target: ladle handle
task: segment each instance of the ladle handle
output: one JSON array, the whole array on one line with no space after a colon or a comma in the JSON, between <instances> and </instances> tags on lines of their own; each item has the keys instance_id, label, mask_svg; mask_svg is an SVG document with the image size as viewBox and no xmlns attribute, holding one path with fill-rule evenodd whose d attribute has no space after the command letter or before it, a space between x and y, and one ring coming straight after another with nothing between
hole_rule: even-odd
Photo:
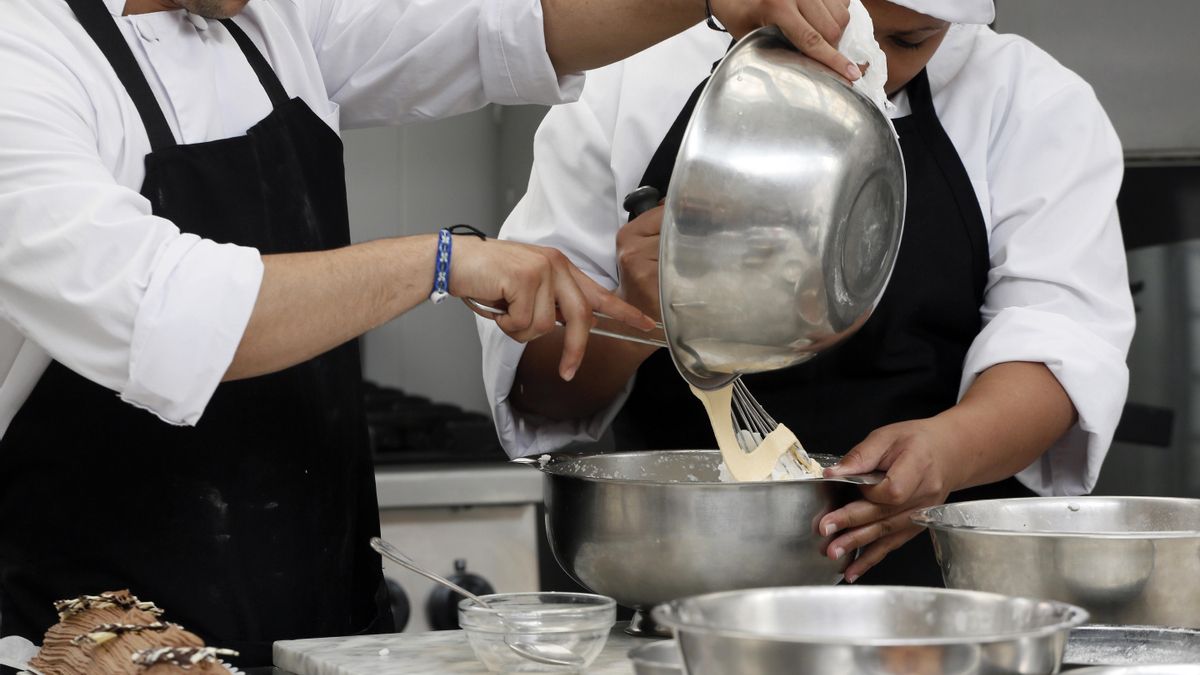
<instances>
[{"instance_id":1,"label":"ladle handle","mask_svg":"<svg viewBox=\"0 0 1200 675\"><path fill-rule=\"evenodd\" d=\"M369 544L376 552L403 567L434 582L449 588L487 609L491 609L488 603L469 591L441 576L424 569L388 542L378 537L372 537Z\"/></svg>"},{"instance_id":2,"label":"ladle handle","mask_svg":"<svg viewBox=\"0 0 1200 675\"><path fill-rule=\"evenodd\" d=\"M594 325L589 331L594 334L656 347L667 347L665 339L630 333L624 333L614 329L602 328ZM475 310L500 316L507 314L507 310L487 305L471 298L467 298L463 300ZM616 327L625 327L624 323L598 311L593 311L593 315L598 319L603 320ZM663 331L663 323L655 323L657 331ZM556 321L556 325L563 325L562 321ZM628 331L637 330L629 326Z\"/></svg>"}]
</instances>

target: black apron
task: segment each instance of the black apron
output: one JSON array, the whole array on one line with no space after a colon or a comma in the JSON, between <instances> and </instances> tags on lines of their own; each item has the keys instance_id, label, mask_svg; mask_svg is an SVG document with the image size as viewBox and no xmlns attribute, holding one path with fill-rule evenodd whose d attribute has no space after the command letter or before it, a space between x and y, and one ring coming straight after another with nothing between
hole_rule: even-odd
<instances>
[{"instance_id":1,"label":"black apron","mask_svg":"<svg viewBox=\"0 0 1200 675\"><path fill-rule=\"evenodd\" d=\"M57 599L124 588L166 609L166 618L196 632L211 645L240 650L242 667L270 665L273 640L385 631L392 627L380 561L367 544L379 531L378 511L361 400L361 371L357 342L350 342L312 360L274 374L220 385L196 427L173 427L55 362L50 365L0 441L0 633L22 635L38 643L56 617L51 603ZM222 22L241 48L272 102L273 111L243 137L178 146L146 81L103 0L67 0L84 27L105 54L136 105L151 141L142 191L154 213L199 236L258 248L264 254L332 249L350 244L341 140L300 98L290 99L264 57L232 20Z\"/></svg>"},{"instance_id":2,"label":"black apron","mask_svg":"<svg viewBox=\"0 0 1200 675\"><path fill-rule=\"evenodd\" d=\"M924 70L906 87L913 114L895 121L907 173L908 195L904 233L894 272L878 307L859 331L842 344L796 368L743 377L749 388L772 415L797 433L810 453L843 455L876 428L896 422L933 416L955 405L965 356L981 325L980 310L990 263L985 222L964 166L935 112ZM640 366L632 393L613 425L618 449L711 448L713 439L706 413L678 374L666 350L659 350ZM859 583L943 586L927 533L922 533L865 574ZM654 186L665 195L682 136L701 90L695 90L653 157L640 184ZM950 501L1033 495L1013 478L951 494Z\"/></svg>"}]
</instances>

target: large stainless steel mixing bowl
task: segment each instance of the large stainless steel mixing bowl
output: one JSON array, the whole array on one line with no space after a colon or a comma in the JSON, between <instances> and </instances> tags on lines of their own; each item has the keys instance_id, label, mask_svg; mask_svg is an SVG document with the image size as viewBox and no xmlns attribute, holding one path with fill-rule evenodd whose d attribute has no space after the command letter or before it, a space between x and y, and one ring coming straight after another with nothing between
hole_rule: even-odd
<instances>
[{"instance_id":1,"label":"large stainless steel mixing bowl","mask_svg":"<svg viewBox=\"0 0 1200 675\"><path fill-rule=\"evenodd\" d=\"M728 382L737 374L773 370L801 363L852 333L872 312L891 274L900 243L906 199L905 167L892 127L876 106L832 71L800 54L773 28L763 28L740 40L716 69L700 97L682 142L666 199L660 246L660 296L667 339L680 374L693 384L709 390Z\"/></svg>"},{"instance_id":2,"label":"large stainless steel mixing bowl","mask_svg":"<svg viewBox=\"0 0 1200 675\"><path fill-rule=\"evenodd\" d=\"M706 595L667 603L654 610L655 619L674 629L689 675L820 673L824 675L951 675L1048 674L1058 672L1070 629L1087 621L1087 612L1068 604L984 593L915 587L861 587L811 587L762 589Z\"/></svg>"},{"instance_id":3,"label":"large stainless steel mixing bowl","mask_svg":"<svg viewBox=\"0 0 1200 675\"><path fill-rule=\"evenodd\" d=\"M1200 627L1200 585L1194 581L1200 568L1200 500L1140 497L1059 497L976 501L950 504L919 511L912 520L929 528L947 586L1061 600L1086 607L1096 623L1110 624Z\"/></svg>"},{"instance_id":4,"label":"large stainless steel mixing bowl","mask_svg":"<svg viewBox=\"0 0 1200 675\"><path fill-rule=\"evenodd\" d=\"M544 465L546 526L551 551L564 570L592 592L614 597L621 605L643 611L668 600L707 592L773 585L836 584L851 555L837 563L821 554L827 540L817 533L816 524L824 514L858 497L855 481L867 479L737 483L718 483L719 452L713 449L616 453L554 458ZM647 623L642 612L630 626L634 634L663 633ZM818 460L830 465L836 459L825 457Z\"/></svg>"}]
</instances>

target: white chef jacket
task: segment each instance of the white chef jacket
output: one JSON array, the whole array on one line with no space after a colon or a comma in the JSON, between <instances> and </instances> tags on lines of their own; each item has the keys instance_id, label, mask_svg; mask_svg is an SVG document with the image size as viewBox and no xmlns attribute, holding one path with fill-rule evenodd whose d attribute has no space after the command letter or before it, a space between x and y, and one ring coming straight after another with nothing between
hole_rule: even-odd
<instances>
[{"instance_id":1,"label":"white chef jacket","mask_svg":"<svg viewBox=\"0 0 1200 675\"><path fill-rule=\"evenodd\" d=\"M1079 494L1092 490L1122 409L1129 383L1125 359L1135 324L1115 201L1122 178L1123 158L1119 141L1089 85L1028 41L980 26L954 25L927 68L936 110L969 175L986 222L991 262L981 314L985 326L968 350L959 395L989 366L1008 361L1044 362L1063 385L1079 413L1079 422L1048 453L1017 476L1026 485L1041 494ZM699 26L621 63L593 72L579 102L551 110L535 138L535 160L527 193L502 228L501 237L560 248L587 273L610 289L617 286L615 235L628 218L621 206L623 196L636 187L651 157L690 93L728 47L728 37ZM524 347L480 320L484 379L495 422L504 447L513 456L551 452L575 441L596 441L618 412L633 382L607 409L589 418L556 423L519 414L507 400ZM894 98L900 116L908 113L904 93Z\"/></svg>"},{"instance_id":2,"label":"white chef jacket","mask_svg":"<svg viewBox=\"0 0 1200 675\"><path fill-rule=\"evenodd\" d=\"M180 232L171 222L151 215L149 203L139 195L149 142L136 109L105 58L63 0L6 0L0 7L0 435L5 430L52 358L171 423L195 424L231 361L255 302L262 275L262 261L256 249L216 243ZM402 123L464 113L488 103L555 103L578 96L581 78L557 78L545 50L540 0L252 0L236 20L263 52L291 96L301 97L332 129ZM226 28L181 10L120 17L125 0L106 0L159 102L178 141L187 144L238 136L270 113L270 100Z\"/></svg>"}]
</instances>

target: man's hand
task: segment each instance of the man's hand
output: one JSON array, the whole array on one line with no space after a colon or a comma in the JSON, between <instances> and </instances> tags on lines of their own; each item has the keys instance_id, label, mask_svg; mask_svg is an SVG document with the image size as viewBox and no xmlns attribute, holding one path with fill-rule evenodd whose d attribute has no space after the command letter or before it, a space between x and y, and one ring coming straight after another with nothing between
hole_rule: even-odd
<instances>
[{"instance_id":1,"label":"man's hand","mask_svg":"<svg viewBox=\"0 0 1200 675\"><path fill-rule=\"evenodd\" d=\"M850 18L848 0L711 0L713 12L734 37L740 37L762 26L777 26L798 50L852 81L863 77L860 68L839 52L836 47Z\"/></svg>"},{"instance_id":2,"label":"man's hand","mask_svg":"<svg viewBox=\"0 0 1200 675\"><path fill-rule=\"evenodd\" d=\"M862 474L877 470L887 471L881 484L861 488L864 499L853 502L824 516L819 523L819 531L825 535L840 533L827 547L826 554L834 560L861 548L860 556L844 571L845 579L851 583L893 551L919 533L921 528L911 523L910 516L915 510L944 503L949 493L961 485L955 469L959 439L948 423L936 417L893 424L877 429L848 453L839 464L825 470L826 477Z\"/></svg>"},{"instance_id":3,"label":"man's hand","mask_svg":"<svg viewBox=\"0 0 1200 675\"><path fill-rule=\"evenodd\" d=\"M553 331L557 320L564 322L564 339L558 374L565 380L572 380L582 360L596 310L641 330L654 328L654 321L595 282L575 266L557 249L497 240L484 241L464 236L455 237L451 267L449 291L452 295L505 306L507 313L499 316L483 312L476 312L495 321L502 331L518 341L527 342Z\"/></svg>"},{"instance_id":4,"label":"man's hand","mask_svg":"<svg viewBox=\"0 0 1200 675\"><path fill-rule=\"evenodd\" d=\"M659 247L661 226L664 209L660 206L651 209L621 227L616 238L616 246L620 284L617 292L621 297L653 319L660 320L661 316L658 277Z\"/></svg>"}]
</instances>

